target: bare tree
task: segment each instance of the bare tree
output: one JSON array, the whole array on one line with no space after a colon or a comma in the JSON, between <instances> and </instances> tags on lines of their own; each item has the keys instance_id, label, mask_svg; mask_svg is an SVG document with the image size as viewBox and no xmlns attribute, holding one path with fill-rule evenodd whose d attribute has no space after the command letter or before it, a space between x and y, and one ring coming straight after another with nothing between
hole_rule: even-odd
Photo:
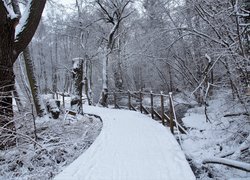
<instances>
[{"instance_id":1,"label":"bare tree","mask_svg":"<svg viewBox=\"0 0 250 180\"><path fill-rule=\"evenodd\" d=\"M103 78L102 91L104 94L103 98L102 96L101 95L102 100L100 102L105 103L102 105L106 106L107 105L108 81L108 65L111 53L112 53L117 36L116 35L120 26L121 22L131 14L133 12L126 12L127 10L128 5L133 1L129 0L123 1L120 0L116 1L110 0L112 1L97 0L96 3L98 4L101 18L105 21L104 22L111 25L111 27L106 40L106 47L104 48L105 58L103 58Z\"/></svg>"}]
</instances>

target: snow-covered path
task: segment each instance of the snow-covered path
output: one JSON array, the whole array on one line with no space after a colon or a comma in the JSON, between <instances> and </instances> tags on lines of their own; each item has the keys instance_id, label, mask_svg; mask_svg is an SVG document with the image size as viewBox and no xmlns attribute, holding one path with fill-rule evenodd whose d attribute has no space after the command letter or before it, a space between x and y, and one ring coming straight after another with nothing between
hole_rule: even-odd
<instances>
[{"instance_id":1,"label":"snow-covered path","mask_svg":"<svg viewBox=\"0 0 250 180\"><path fill-rule=\"evenodd\" d=\"M195 178L186 159L177 142L168 129L144 115L139 113L125 110L117 110L104 108L84 106L84 111L101 116L103 123L103 128L100 134L90 148L71 164L65 168L65 170L55 177L55 180L184 180L194 180Z\"/></svg>"}]
</instances>

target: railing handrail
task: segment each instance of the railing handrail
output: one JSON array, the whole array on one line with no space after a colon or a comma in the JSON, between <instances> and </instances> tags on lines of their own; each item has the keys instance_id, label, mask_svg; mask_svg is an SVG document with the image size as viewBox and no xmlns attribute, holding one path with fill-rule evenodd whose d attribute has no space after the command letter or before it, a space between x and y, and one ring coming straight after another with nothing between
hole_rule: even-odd
<instances>
[{"instance_id":1,"label":"railing handrail","mask_svg":"<svg viewBox=\"0 0 250 180\"><path fill-rule=\"evenodd\" d=\"M135 91L131 91L127 90L129 91L116 91L102 92L107 94L105 95L110 95L114 96L114 104L115 108L120 108L116 101L117 101L117 95L122 94L127 95L128 99L128 103L127 105L130 110L136 110L136 109L132 104L132 100L131 102L132 97L139 99L140 99L140 109L141 113L144 112L147 114L151 114L153 120L155 116L162 120L162 123L165 127L165 120L168 120L170 125L170 129L173 134L174 132L174 127L175 125L178 133L181 131L183 133L187 134L187 131L179 124L177 120L174 106L173 101L172 92L168 92L170 93L167 95L162 92L160 94L151 92ZM162 97L160 98L161 104L161 113L158 113L157 110L154 109L154 97L157 96ZM142 102L143 98L143 95L149 95L151 100L150 101L150 110L147 109L148 106L143 106ZM164 109L164 97L170 98L169 99L169 100L170 112L169 110L170 115L165 114ZM135 96L138 95L139 97Z\"/></svg>"},{"instance_id":2,"label":"railing handrail","mask_svg":"<svg viewBox=\"0 0 250 180\"><path fill-rule=\"evenodd\" d=\"M149 95L153 94L155 96L162 96L163 95L165 97L169 97L169 95L161 93L160 94L158 93L149 92L141 91L132 91L128 90L128 91L110 91L106 94L111 95L115 94L113 93L118 94L127 94L129 92L132 94L134 94L139 93L137 94L142 93L144 95Z\"/></svg>"}]
</instances>

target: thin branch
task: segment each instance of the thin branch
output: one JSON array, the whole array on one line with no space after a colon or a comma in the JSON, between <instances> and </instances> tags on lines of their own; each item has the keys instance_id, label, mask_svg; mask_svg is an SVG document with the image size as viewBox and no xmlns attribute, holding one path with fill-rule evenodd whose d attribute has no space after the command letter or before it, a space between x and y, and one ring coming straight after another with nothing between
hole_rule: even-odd
<instances>
[{"instance_id":1,"label":"thin branch","mask_svg":"<svg viewBox=\"0 0 250 180\"><path fill-rule=\"evenodd\" d=\"M114 24L113 18L104 7L101 3L100 0L98 0L96 1L98 5L99 5L102 10L104 14L105 15L106 15L108 20L110 21L107 21L113 24Z\"/></svg>"},{"instance_id":2,"label":"thin branch","mask_svg":"<svg viewBox=\"0 0 250 180\"><path fill-rule=\"evenodd\" d=\"M30 137L24 134L13 131L7 128L0 127L0 129L4 130L5 131L11 132L11 133L19 135L27 139L28 139L37 145L41 148L43 148L42 145L41 145L33 139Z\"/></svg>"},{"instance_id":3,"label":"thin branch","mask_svg":"<svg viewBox=\"0 0 250 180\"><path fill-rule=\"evenodd\" d=\"M207 72L205 76L201 82L200 83L198 87L197 85L197 88L191 93L192 95L201 87L203 83L206 79L207 76L211 71L214 67L215 64L219 61L222 56L221 54L215 61L211 67Z\"/></svg>"}]
</instances>

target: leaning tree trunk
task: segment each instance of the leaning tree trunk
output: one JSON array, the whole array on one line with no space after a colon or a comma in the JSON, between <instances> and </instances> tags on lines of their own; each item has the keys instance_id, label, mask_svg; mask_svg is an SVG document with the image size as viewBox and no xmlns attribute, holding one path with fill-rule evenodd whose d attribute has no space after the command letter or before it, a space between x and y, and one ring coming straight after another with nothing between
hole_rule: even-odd
<instances>
[{"instance_id":1,"label":"leaning tree trunk","mask_svg":"<svg viewBox=\"0 0 250 180\"><path fill-rule=\"evenodd\" d=\"M14 49L14 43L13 45L14 39L14 31L15 33L13 22L10 20L6 19L6 21L1 21L0 19L0 23L4 23L5 24L0 26L0 135L1 133L0 140L0 150L4 147L10 146L15 144L15 125L13 120L12 97L12 92L14 89L15 78L14 73L13 67L14 57L13 51Z\"/></svg>"},{"instance_id":2,"label":"leaning tree trunk","mask_svg":"<svg viewBox=\"0 0 250 180\"><path fill-rule=\"evenodd\" d=\"M32 60L30 54L29 47L26 47L24 51L23 50L23 55L25 63L25 66L29 83L32 97L33 99L33 101L37 115L37 116L41 117L43 115L43 111L41 105L39 96L37 83L36 78L34 72Z\"/></svg>"}]
</instances>

